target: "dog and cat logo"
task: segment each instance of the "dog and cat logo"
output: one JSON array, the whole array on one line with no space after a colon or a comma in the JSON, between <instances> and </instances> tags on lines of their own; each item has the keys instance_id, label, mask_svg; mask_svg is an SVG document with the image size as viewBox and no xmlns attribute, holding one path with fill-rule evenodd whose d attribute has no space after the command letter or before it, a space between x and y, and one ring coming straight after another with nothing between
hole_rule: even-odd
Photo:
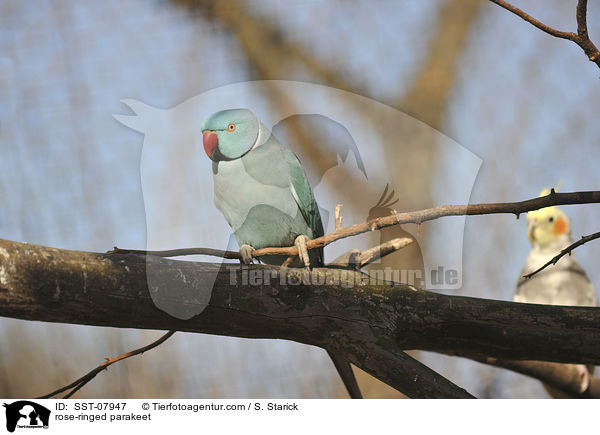
<instances>
[{"instance_id":1,"label":"dog and cat logo","mask_svg":"<svg viewBox=\"0 0 600 435\"><path fill-rule=\"evenodd\" d=\"M43 406L31 401L23 400L8 404L4 404L6 417L6 429L11 433L15 431L15 429L23 429L48 428L51 411Z\"/></svg>"}]
</instances>

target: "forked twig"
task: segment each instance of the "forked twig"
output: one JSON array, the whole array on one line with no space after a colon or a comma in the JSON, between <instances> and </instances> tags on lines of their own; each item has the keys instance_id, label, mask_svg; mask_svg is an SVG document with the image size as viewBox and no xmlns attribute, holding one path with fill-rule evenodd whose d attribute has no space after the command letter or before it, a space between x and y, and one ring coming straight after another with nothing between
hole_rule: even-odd
<instances>
[{"instance_id":1,"label":"forked twig","mask_svg":"<svg viewBox=\"0 0 600 435\"><path fill-rule=\"evenodd\" d=\"M503 0L489 0L492 2L509 11L538 28L546 33L558 38L569 40L580 46L590 61L595 62L600 68L600 51L589 38L587 23L587 0L579 0L576 9L577 33L560 31L542 23L522 10Z\"/></svg>"},{"instance_id":2,"label":"forked twig","mask_svg":"<svg viewBox=\"0 0 600 435\"><path fill-rule=\"evenodd\" d=\"M172 336L177 331L171 330L162 336L157 340L145 346L118 356L113 358L105 358L106 361L80 378L69 384L43 396L38 397L38 399L47 399L70 389L72 390L62 398L66 399L71 397L103 370L107 369L111 365L117 362L145 352L158 346Z\"/></svg>"}]
</instances>

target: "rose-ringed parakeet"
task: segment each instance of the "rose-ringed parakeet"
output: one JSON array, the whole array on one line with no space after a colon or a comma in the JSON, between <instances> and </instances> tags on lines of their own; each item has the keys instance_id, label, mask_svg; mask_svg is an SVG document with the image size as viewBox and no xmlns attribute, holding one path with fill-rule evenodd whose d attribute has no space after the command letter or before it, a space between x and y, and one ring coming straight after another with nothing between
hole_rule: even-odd
<instances>
[{"instance_id":1,"label":"rose-ringed parakeet","mask_svg":"<svg viewBox=\"0 0 600 435\"><path fill-rule=\"evenodd\" d=\"M322 236L324 232L319 210L303 169L296 155L282 146L271 133L249 109L231 109L218 112L207 118L202 125L203 143L206 153L211 160L214 180L214 201L232 229L239 245L243 263L251 263L253 250L268 247L297 246L301 263L306 266L320 266L324 265L322 248L308 251L305 244L308 240ZM329 353L351 397L360 398L361 394L349 363L336 355ZM281 264L285 258L280 256L264 257L260 259L269 264Z\"/></svg>"},{"instance_id":2,"label":"rose-ringed parakeet","mask_svg":"<svg viewBox=\"0 0 600 435\"><path fill-rule=\"evenodd\" d=\"M518 281L514 301L519 302L554 305L591 306L596 306L598 302L594 287L585 272L577 262L574 255L565 255L556 264L548 267L529 278L524 276L533 272L549 261L572 243L570 218L559 208L552 206L527 213L527 221L528 225L527 234L532 246ZM556 390L546 386L549 393L555 397L567 397ZM581 365L580 370L588 370L593 374L593 367L588 367ZM539 196L545 196L550 192L545 188Z\"/></svg>"}]
</instances>

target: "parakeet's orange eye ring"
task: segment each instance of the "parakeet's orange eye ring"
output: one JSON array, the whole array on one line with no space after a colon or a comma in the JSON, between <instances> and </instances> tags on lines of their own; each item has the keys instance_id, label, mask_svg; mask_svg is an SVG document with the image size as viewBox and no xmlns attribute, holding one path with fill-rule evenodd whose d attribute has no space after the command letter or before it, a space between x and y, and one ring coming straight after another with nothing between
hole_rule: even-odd
<instances>
[{"instance_id":1,"label":"parakeet's orange eye ring","mask_svg":"<svg viewBox=\"0 0 600 435\"><path fill-rule=\"evenodd\" d=\"M234 132L236 129L236 125L233 123L229 123L227 127L227 131L232 132Z\"/></svg>"}]
</instances>

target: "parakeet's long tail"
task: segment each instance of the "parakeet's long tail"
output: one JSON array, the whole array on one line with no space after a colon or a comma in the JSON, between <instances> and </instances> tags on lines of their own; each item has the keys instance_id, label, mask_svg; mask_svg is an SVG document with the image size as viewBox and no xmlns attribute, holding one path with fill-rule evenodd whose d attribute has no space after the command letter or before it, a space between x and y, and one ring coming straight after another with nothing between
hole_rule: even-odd
<instances>
[{"instance_id":1,"label":"parakeet's long tail","mask_svg":"<svg viewBox=\"0 0 600 435\"><path fill-rule=\"evenodd\" d=\"M332 360L348 392L348 393L352 399L363 399L362 394L358 385L356 378L348 361L342 357L332 352L328 351L328 354Z\"/></svg>"}]
</instances>

